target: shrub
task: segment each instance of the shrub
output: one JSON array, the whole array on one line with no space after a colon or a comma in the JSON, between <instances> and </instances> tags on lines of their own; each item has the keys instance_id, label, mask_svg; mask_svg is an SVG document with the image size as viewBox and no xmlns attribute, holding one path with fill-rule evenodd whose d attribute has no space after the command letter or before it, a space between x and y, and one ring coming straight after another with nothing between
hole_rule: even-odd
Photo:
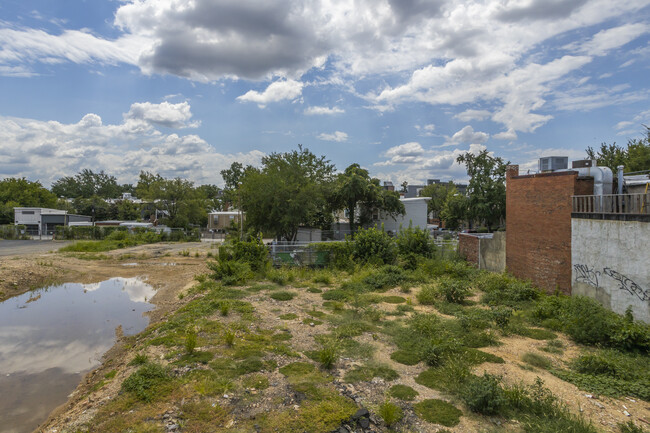
<instances>
[{"instance_id":1,"label":"shrub","mask_svg":"<svg viewBox=\"0 0 650 433\"><path fill-rule=\"evenodd\" d=\"M235 261L248 264L251 270L255 272L265 271L270 262L267 248L260 239L254 238L246 242L237 240L222 244L219 248L219 261Z\"/></svg>"},{"instance_id":2,"label":"shrub","mask_svg":"<svg viewBox=\"0 0 650 433\"><path fill-rule=\"evenodd\" d=\"M378 271L370 274L362 279L362 283L368 286L371 290L378 291L395 287L408 279L408 278L404 272L400 267L392 265L385 265L378 269Z\"/></svg>"},{"instance_id":3,"label":"shrub","mask_svg":"<svg viewBox=\"0 0 650 433\"><path fill-rule=\"evenodd\" d=\"M493 319L498 328L504 329L508 327L511 318L513 314L513 310L511 308L503 306L499 306L491 309L491 313Z\"/></svg>"},{"instance_id":4,"label":"shrub","mask_svg":"<svg viewBox=\"0 0 650 433\"><path fill-rule=\"evenodd\" d=\"M232 285L245 284L250 279L254 277L250 266L248 263L231 260L221 260L218 262L207 262L207 267L213 271L212 278L220 280L227 285Z\"/></svg>"},{"instance_id":5,"label":"shrub","mask_svg":"<svg viewBox=\"0 0 650 433\"><path fill-rule=\"evenodd\" d=\"M427 232L417 227L415 228L410 227L406 229L401 229L396 238L397 249L400 256L407 256L411 255L424 257L428 258L432 257L435 251L435 245Z\"/></svg>"},{"instance_id":6,"label":"shrub","mask_svg":"<svg viewBox=\"0 0 650 433\"><path fill-rule=\"evenodd\" d=\"M495 376L485 373L482 377L474 377L469 380L461 392L461 397L470 409L474 412L486 415L493 415L497 413L506 402L502 388L500 386L499 379Z\"/></svg>"},{"instance_id":7,"label":"shrub","mask_svg":"<svg viewBox=\"0 0 650 433\"><path fill-rule=\"evenodd\" d=\"M462 280L447 278L442 278L439 283L439 290L441 294L447 302L461 304L465 301L465 298L469 295L470 291L469 287L466 281Z\"/></svg>"},{"instance_id":8,"label":"shrub","mask_svg":"<svg viewBox=\"0 0 650 433\"><path fill-rule=\"evenodd\" d=\"M397 249L394 239L382 230L374 228L364 229L357 231L352 242L352 257L357 261L362 263L385 264L394 264L397 254Z\"/></svg>"},{"instance_id":9,"label":"shrub","mask_svg":"<svg viewBox=\"0 0 650 433\"><path fill-rule=\"evenodd\" d=\"M384 421L388 427L392 426L395 423L402 419L403 415L402 409L398 406L394 404L387 400L385 400L378 408L377 413Z\"/></svg>"},{"instance_id":10,"label":"shrub","mask_svg":"<svg viewBox=\"0 0 650 433\"><path fill-rule=\"evenodd\" d=\"M418 293L416 297L419 303L423 305L434 305L436 301L438 294L434 286L423 286Z\"/></svg>"},{"instance_id":11,"label":"shrub","mask_svg":"<svg viewBox=\"0 0 650 433\"><path fill-rule=\"evenodd\" d=\"M476 284L479 289L485 292L482 298L482 302L492 306L503 305L513 308L519 307L521 304L535 300L541 296L541 292L527 283L506 274L483 273L476 281Z\"/></svg>"},{"instance_id":12,"label":"shrub","mask_svg":"<svg viewBox=\"0 0 650 433\"><path fill-rule=\"evenodd\" d=\"M353 252L353 241L347 240L344 242L333 242L310 244L318 252L322 252L326 253L328 266L338 269L350 269L353 264L352 254Z\"/></svg>"}]
</instances>

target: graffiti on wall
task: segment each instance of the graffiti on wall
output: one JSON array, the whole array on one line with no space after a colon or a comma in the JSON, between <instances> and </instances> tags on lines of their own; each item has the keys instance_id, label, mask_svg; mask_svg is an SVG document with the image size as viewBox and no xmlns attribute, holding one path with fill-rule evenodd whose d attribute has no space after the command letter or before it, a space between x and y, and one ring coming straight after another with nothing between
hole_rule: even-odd
<instances>
[{"instance_id":1,"label":"graffiti on wall","mask_svg":"<svg viewBox=\"0 0 650 433\"><path fill-rule=\"evenodd\" d=\"M577 282L582 282L590 285L594 287L598 288L598 278L601 273L592 268L590 269L588 265L582 264L575 264L574 267L576 274L575 278Z\"/></svg>"},{"instance_id":2,"label":"graffiti on wall","mask_svg":"<svg viewBox=\"0 0 650 433\"><path fill-rule=\"evenodd\" d=\"M588 284L596 288L599 288L599 277L603 274L611 278L617 282L619 286L619 290L623 290L634 296L638 297L642 301L650 301L650 289L645 290L634 281L626 276L610 268L606 267L604 268L602 273L584 264L574 264L575 276L575 281Z\"/></svg>"},{"instance_id":3,"label":"graffiti on wall","mask_svg":"<svg viewBox=\"0 0 650 433\"><path fill-rule=\"evenodd\" d=\"M620 290L625 290L631 294L638 297L641 301L645 301L650 300L650 289L645 290L629 278L622 274L609 268L604 268L604 274L612 278L618 282Z\"/></svg>"}]
</instances>

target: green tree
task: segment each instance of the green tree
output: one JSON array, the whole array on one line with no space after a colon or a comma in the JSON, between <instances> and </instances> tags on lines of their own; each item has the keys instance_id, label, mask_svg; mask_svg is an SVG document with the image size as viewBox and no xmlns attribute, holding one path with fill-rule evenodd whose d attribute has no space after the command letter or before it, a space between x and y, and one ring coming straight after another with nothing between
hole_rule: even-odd
<instances>
[{"instance_id":1,"label":"green tree","mask_svg":"<svg viewBox=\"0 0 650 433\"><path fill-rule=\"evenodd\" d=\"M0 224L10 224L14 222L14 207L35 207L58 208L58 201L56 196L44 187L43 187L39 181L34 182L21 178L6 178L0 181Z\"/></svg>"},{"instance_id":2,"label":"green tree","mask_svg":"<svg viewBox=\"0 0 650 433\"><path fill-rule=\"evenodd\" d=\"M367 170L354 163L347 167L345 171L337 176L331 200L335 210L345 209L349 215L350 228L353 235L358 227L372 222L372 215L376 212L382 211L394 216L398 214L404 214L404 207L399 198L399 193L383 189L378 179L371 179Z\"/></svg>"},{"instance_id":3,"label":"green tree","mask_svg":"<svg viewBox=\"0 0 650 433\"><path fill-rule=\"evenodd\" d=\"M470 177L468 188L468 207L467 218L476 219L486 226L489 230L500 223L505 216L505 177L506 167L509 162L504 162L502 158L491 156L487 150L483 150L477 155L468 152L457 157L457 162L465 164L467 173Z\"/></svg>"},{"instance_id":4,"label":"green tree","mask_svg":"<svg viewBox=\"0 0 650 433\"><path fill-rule=\"evenodd\" d=\"M76 213L93 217L95 221L111 220L116 218L116 214L115 207L106 202L103 198L97 195L86 198L82 197L75 198L72 202Z\"/></svg>"},{"instance_id":5,"label":"green tree","mask_svg":"<svg viewBox=\"0 0 650 433\"><path fill-rule=\"evenodd\" d=\"M131 220L129 221L139 220L141 217L141 209L140 205L131 201L127 200L120 200L116 202L115 207L116 218L119 220Z\"/></svg>"},{"instance_id":6,"label":"green tree","mask_svg":"<svg viewBox=\"0 0 650 433\"><path fill-rule=\"evenodd\" d=\"M140 181L136 187L137 194L143 199L154 202L156 208L162 211L163 217L161 218L163 222L172 227L187 227L191 224L200 224L207 219L207 210L202 206L204 203L191 181L185 180L178 177L173 179L166 179L158 174L154 174L147 172L140 172Z\"/></svg>"},{"instance_id":7,"label":"green tree","mask_svg":"<svg viewBox=\"0 0 650 433\"><path fill-rule=\"evenodd\" d=\"M438 217L443 208L449 194L452 189L455 193L456 189L452 181L447 183L438 183L440 184L433 183L423 188L420 192L420 196L425 197L429 197L432 199L427 202L427 209L429 214L433 213L433 217Z\"/></svg>"},{"instance_id":8,"label":"green tree","mask_svg":"<svg viewBox=\"0 0 650 433\"><path fill-rule=\"evenodd\" d=\"M448 195L440 212L440 219L445 222L445 227L452 230L457 230L461 225L463 221L467 218L468 210L468 205L469 199L465 196L459 193L454 189L449 191Z\"/></svg>"},{"instance_id":9,"label":"green tree","mask_svg":"<svg viewBox=\"0 0 650 433\"><path fill-rule=\"evenodd\" d=\"M328 185L333 179L334 166L323 156L318 157L300 145L298 150L284 153L274 153L262 159L262 167L258 169L248 166L236 180L226 180L226 188L237 192L241 201L241 209L246 212L246 224L256 230L290 240L295 240L299 226L313 224L328 207L326 197Z\"/></svg>"},{"instance_id":10,"label":"green tree","mask_svg":"<svg viewBox=\"0 0 650 433\"><path fill-rule=\"evenodd\" d=\"M102 171L95 173L92 170L84 169L74 176L67 176L59 179L52 184L52 192L60 197L71 198L90 198L94 196L98 196L104 198L116 198L120 196L124 188L129 188L129 185L122 186L118 185L115 177L107 174Z\"/></svg>"},{"instance_id":11,"label":"green tree","mask_svg":"<svg viewBox=\"0 0 650 433\"><path fill-rule=\"evenodd\" d=\"M626 147L619 146L615 143L611 144L602 143L600 149L596 150L589 146L586 151L588 159L596 159L599 166L609 167L616 174L619 165L624 165L624 172L635 172L639 171L650 170L650 127L645 126L644 137L640 139L629 139Z\"/></svg>"}]
</instances>

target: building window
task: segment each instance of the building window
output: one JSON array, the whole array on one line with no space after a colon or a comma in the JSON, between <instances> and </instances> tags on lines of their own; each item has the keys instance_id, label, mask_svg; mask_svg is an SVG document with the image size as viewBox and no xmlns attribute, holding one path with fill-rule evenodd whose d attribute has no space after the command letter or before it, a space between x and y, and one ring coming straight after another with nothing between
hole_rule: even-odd
<instances>
[{"instance_id":1,"label":"building window","mask_svg":"<svg viewBox=\"0 0 650 433\"><path fill-rule=\"evenodd\" d=\"M21 212L23 213L21 214L26 215L33 215L36 213L32 210L28 211L26 210Z\"/></svg>"}]
</instances>

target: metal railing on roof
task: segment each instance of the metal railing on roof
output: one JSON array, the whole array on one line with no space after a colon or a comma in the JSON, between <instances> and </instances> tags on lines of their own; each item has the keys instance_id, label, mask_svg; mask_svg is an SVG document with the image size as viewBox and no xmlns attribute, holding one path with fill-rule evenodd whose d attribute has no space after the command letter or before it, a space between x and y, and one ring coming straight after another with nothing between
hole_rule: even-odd
<instances>
[{"instance_id":1,"label":"metal railing on roof","mask_svg":"<svg viewBox=\"0 0 650 433\"><path fill-rule=\"evenodd\" d=\"M572 213L593 214L622 215L650 215L650 193L639 193L635 194L621 194L572 196Z\"/></svg>"}]
</instances>

